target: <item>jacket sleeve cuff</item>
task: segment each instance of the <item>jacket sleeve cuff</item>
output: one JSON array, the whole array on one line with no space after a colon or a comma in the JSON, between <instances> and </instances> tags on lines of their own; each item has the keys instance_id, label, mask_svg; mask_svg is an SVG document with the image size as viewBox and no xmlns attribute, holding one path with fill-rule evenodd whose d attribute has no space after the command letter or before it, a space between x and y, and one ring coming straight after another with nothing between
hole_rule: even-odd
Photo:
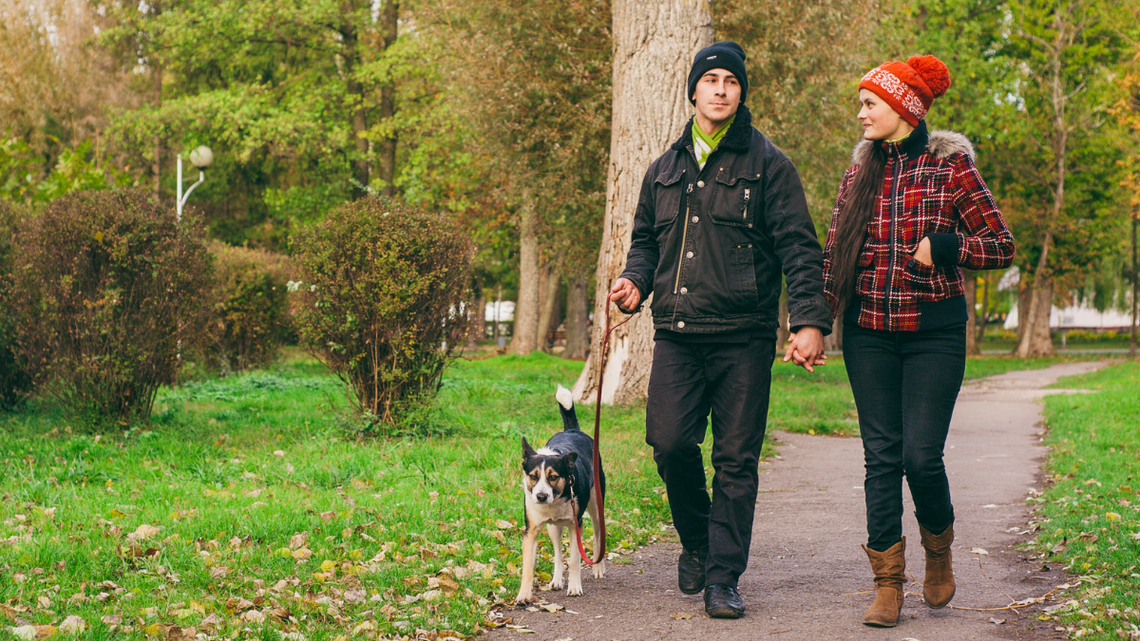
<instances>
[{"instance_id":1,"label":"jacket sleeve cuff","mask_svg":"<svg viewBox=\"0 0 1140 641\"><path fill-rule=\"evenodd\" d=\"M959 238L957 234L949 233L930 233L925 236L930 240L931 250L931 257L934 265L940 267L954 266L958 264L959 248Z\"/></svg>"}]
</instances>

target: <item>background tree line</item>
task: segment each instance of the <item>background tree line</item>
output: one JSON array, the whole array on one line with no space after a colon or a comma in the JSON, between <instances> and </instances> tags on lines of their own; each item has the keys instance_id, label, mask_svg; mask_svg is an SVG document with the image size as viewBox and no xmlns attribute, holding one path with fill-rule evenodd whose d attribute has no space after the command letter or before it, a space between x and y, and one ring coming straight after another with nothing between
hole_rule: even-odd
<instances>
[{"instance_id":1,"label":"background tree line","mask_svg":"<svg viewBox=\"0 0 1140 641\"><path fill-rule=\"evenodd\" d=\"M478 295L518 301L513 348L518 354L546 348L546 334L565 318L569 356L584 356L588 315L613 274L622 226L608 216L622 171L640 177L644 166L623 166L611 151L628 140L649 140L648 159L661 152L688 112L683 97L665 118L635 112L618 130L615 118L638 93L676 92L698 42L726 39L739 41L748 53L750 100L757 126L787 152L800 170L821 238L827 227L836 186L857 138L855 85L870 66L917 52L934 53L949 64L955 83L930 113L931 127L960 130L975 143L979 166L1013 226L1019 246L1021 355L1049 352L1048 304L1078 293L1103 307L1123 304L1127 219L1136 199L1138 0L821 0L805 3L792 0L636 3L603 0L458 2L451 0L161 0L135 5L95 0L0 0L0 121L8 124L0 150L0 199L25 203L46 203L72 190L136 184L169 201L174 191L174 157L201 143L213 148L217 160L193 200L214 239L284 254L298 226L321 219L334 205L373 194L392 196L458 220L478 248L471 283ZM620 84L618 28L646 24L646 72ZM647 348L631 323L632 356ZM634 397L642 384L633 372L627 379ZM671 42L669 51L651 51L654 42ZM983 280L987 295L997 280Z\"/></svg>"}]
</instances>

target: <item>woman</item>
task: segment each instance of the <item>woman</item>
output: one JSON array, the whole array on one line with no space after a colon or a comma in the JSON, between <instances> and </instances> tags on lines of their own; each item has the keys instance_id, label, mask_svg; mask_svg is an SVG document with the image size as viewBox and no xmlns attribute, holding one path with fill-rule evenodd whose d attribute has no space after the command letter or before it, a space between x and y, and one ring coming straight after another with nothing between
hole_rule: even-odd
<instances>
[{"instance_id":1,"label":"woman","mask_svg":"<svg viewBox=\"0 0 1140 641\"><path fill-rule=\"evenodd\" d=\"M964 372L967 310L960 267L976 270L1009 267L1014 253L1013 239L994 200L973 163L973 147L963 135L945 131L928 131L924 118L934 99L942 96L951 83L948 68L934 56L918 56L903 62L888 62L866 73L859 86L863 137L841 182L825 249L825 289L835 314L844 317L843 354L857 407L866 463L865 491L868 527L866 550L875 576L876 596L863 621L869 626L894 627L903 603L905 575L902 480L905 475L912 494L926 558L924 600L930 608L946 607L956 591L950 553L954 516L943 459L945 441Z\"/></svg>"}]
</instances>

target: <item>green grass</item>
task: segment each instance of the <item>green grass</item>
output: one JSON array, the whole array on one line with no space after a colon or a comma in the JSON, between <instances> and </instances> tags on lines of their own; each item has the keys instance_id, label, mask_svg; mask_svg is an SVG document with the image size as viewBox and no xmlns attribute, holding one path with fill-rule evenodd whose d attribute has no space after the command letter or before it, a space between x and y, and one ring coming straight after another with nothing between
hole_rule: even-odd
<instances>
[{"instance_id":1,"label":"green grass","mask_svg":"<svg viewBox=\"0 0 1140 641\"><path fill-rule=\"evenodd\" d=\"M1112 366L1092 374L1061 380L1058 387L1092 390L1089 394L1049 396L1046 401L1047 443L1053 448L1045 467L1052 481L1044 495L1034 500L1039 503L1043 519L1035 545L1047 564L1062 564L1067 572L1081 576L1079 591L1064 607L1042 617L1054 617L1066 626L1073 638L1108 640L1140 638L1140 490L1140 363L1131 362Z\"/></svg>"},{"instance_id":2,"label":"green grass","mask_svg":"<svg viewBox=\"0 0 1140 641\"><path fill-rule=\"evenodd\" d=\"M0 474L0 624L59 625L69 615L81 616L88 625L86 639L145 638L176 625L227 637L283 638L281 632L299 632L312 641L336 638L373 625L378 634L410 633L417 629L452 629L472 635L495 600L512 599L517 589L522 512L519 491L520 437L540 444L561 427L552 391L575 380L582 364L539 355L458 361L447 372L431 435L414 438L354 439L341 386L316 361L295 356L270 369L222 379L197 380L161 392L151 424L100 435L46 405L0 416L0 452L6 460ZM609 546L619 564L630 549L660 539L674 540L664 493L644 437L643 407L605 407L603 450L609 483L607 518ZM774 365L770 426L794 431L844 435L858 432L841 358L812 375L780 361ZM1036 364L1010 359L970 360L969 371L990 373ZM539 572L550 572L549 542L541 544ZM592 408L583 407L582 427L590 429Z\"/></svg>"}]
</instances>

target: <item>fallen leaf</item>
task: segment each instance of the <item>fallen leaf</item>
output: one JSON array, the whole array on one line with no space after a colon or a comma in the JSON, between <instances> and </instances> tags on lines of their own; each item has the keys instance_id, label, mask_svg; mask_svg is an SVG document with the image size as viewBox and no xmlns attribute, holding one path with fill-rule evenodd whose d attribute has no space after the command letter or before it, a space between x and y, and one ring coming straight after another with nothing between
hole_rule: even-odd
<instances>
[{"instance_id":1,"label":"fallen leaf","mask_svg":"<svg viewBox=\"0 0 1140 641\"><path fill-rule=\"evenodd\" d=\"M293 535L290 539L288 548L292 549L304 548L307 536L307 533L301 533Z\"/></svg>"},{"instance_id":2,"label":"fallen leaf","mask_svg":"<svg viewBox=\"0 0 1140 641\"><path fill-rule=\"evenodd\" d=\"M40 595L37 600L41 608L46 609L50 608L51 604L51 600L46 596Z\"/></svg>"},{"instance_id":3,"label":"fallen leaf","mask_svg":"<svg viewBox=\"0 0 1140 641\"><path fill-rule=\"evenodd\" d=\"M550 604L539 605L542 609L552 613L560 611L565 607L559 604L554 604L552 603Z\"/></svg>"},{"instance_id":4,"label":"fallen leaf","mask_svg":"<svg viewBox=\"0 0 1140 641\"><path fill-rule=\"evenodd\" d=\"M197 626L205 631L211 631L216 629L222 622L216 614L212 613L206 617Z\"/></svg>"},{"instance_id":5,"label":"fallen leaf","mask_svg":"<svg viewBox=\"0 0 1140 641\"><path fill-rule=\"evenodd\" d=\"M975 548L971 548L970 552L974 554L985 555L989 555L989 552L982 548L978 547L973 547Z\"/></svg>"},{"instance_id":6,"label":"fallen leaf","mask_svg":"<svg viewBox=\"0 0 1140 641\"><path fill-rule=\"evenodd\" d=\"M1002 619L991 617L990 622L996 625L1000 625L1006 623L1005 619Z\"/></svg>"},{"instance_id":7,"label":"fallen leaf","mask_svg":"<svg viewBox=\"0 0 1140 641\"><path fill-rule=\"evenodd\" d=\"M138 540L144 540L158 534L161 528L156 527L149 524L144 523L137 528L136 531L127 536L132 537Z\"/></svg>"},{"instance_id":8,"label":"fallen leaf","mask_svg":"<svg viewBox=\"0 0 1140 641\"><path fill-rule=\"evenodd\" d=\"M690 613L675 613L671 615L671 618L681 620L691 619L694 615Z\"/></svg>"},{"instance_id":9,"label":"fallen leaf","mask_svg":"<svg viewBox=\"0 0 1140 641\"><path fill-rule=\"evenodd\" d=\"M301 548L293 551L292 554L293 558L297 560L305 560L309 559L313 555L312 551L307 548Z\"/></svg>"},{"instance_id":10,"label":"fallen leaf","mask_svg":"<svg viewBox=\"0 0 1140 641\"><path fill-rule=\"evenodd\" d=\"M112 627L117 626L121 623L122 619L121 615L105 615L101 618L101 622L107 625Z\"/></svg>"},{"instance_id":11,"label":"fallen leaf","mask_svg":"<svg viewBox=\"0 0 1140 641\"><path fill-rule=\"evenodd\" d=\"M34 641L37 637L37 633L36 626L32 625L23 625L25 626L14 627L10 629L11 633L18 639L29 641Z\"/></svg>"},{"instance_id":12,"label":"fallen leaf","mask_svg":"<svg viewBox=\"0 0 1140 641\"><path fill-rule=\"evenodd\" d=\"M502 519L498 519L495 523L498 528L503 529L509 529L513 527L513 524L508 521Z\"/></svg>"},{"instance_id":13,"label":"fallen leaf","mask_svg":"<svg viewBox=\"0 0 1140 641\"><path fill-rule=\"evenodd\" d=\"M1107 512L1105 516L1107 520L1111 522L1114 521L1119 521L1121 518L1120 514L1113 512Z\"/></svg>"},{"instance_id":14,"label":"fallen leaf","mask_svg":"<svg viewBox=\"0 0 1140 641\"><path fill-rule=\"evenodd\" d=\"M273 452L273 455L279 457L283 458L285 456L285 452L281 450L277 450Z\"/></svg>"},{"instance_id":15,"label":"fallen leaf","mask_svg":"<svg viewBox=\"0 0 1140 641\"><path fill-rule=\"evenodd\" d=\"M378 629L377 623L373 620L369 620L361 623L354 628L352 634L355 635L361 634L363 632L374 631Z\"/></svg>"},{"instance_id":16,"label":"fallen leaf","mask_svg":"<svg viewBox=\"0 0 1140 641\"><path fill-rule=\"evenodd\" d=\"M67 617L59 626L60 631L65 634L77 634L83 632L87 626L85 620L78 616L73 615Z\"/></svg>"},{"instance_id":17,"label":"fallen leaf","mask_svg":"<svg viewBox=\"0 0 1140 641\"><path fill-rule=\"evenodd\" d=\"M265 621L265 615L257 610L248 610L240 617L245 621L253 623L261 623Z\"/></svg>"}]
</instances>

